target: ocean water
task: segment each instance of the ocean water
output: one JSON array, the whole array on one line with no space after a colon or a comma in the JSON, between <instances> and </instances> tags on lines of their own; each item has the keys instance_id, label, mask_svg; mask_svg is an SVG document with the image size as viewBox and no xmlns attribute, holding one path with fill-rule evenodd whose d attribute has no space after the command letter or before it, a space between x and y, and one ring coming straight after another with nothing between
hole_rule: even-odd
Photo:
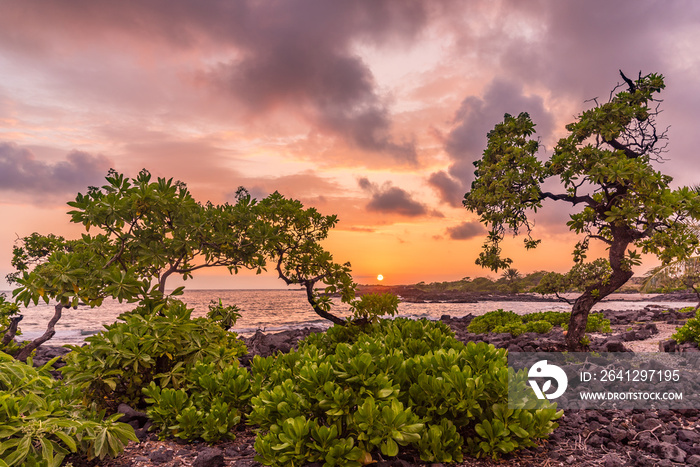
<instances>
[{"instance_id":1,"label":"ocean water","mask_svg":"<svg viewBox=\"0 0 700 467\"><path fill-rule=\"evenodd\" d=\"M233 330L242 335L251 335L259 329L265 332L272 332L305 327L326 328L331 324L314 313L307 301L305 291L299 290L186 290L180 298L194 309L193 316L205 316L209 303L220 298L225 305L237 305L241 310L241 316ZM400 302L399 307L399 317L438 319L443 315L460 317L470 313L476 316L500 308L521 314L542 311L570 311L571 306L560 301L544 302L485 301L474 303L414 303ZM135 304L121 303L115 300L105 300L101 307L93 308L85 306L64 310L61 318L56 327L56 334L47 345L79 344L88 336L102 330L104 325L114 323L120 314L134 308ZM24 317L20 324L23 339L34 339L42 334L54 312L53 304L40 303L36 306L31 306L21 312ZM612 295L594 307L594 311L604 309L640 309L649 304L654 304L672 308L688 306L690 302L648 302L649 295ZM335 298L334 314L343 317L349 316L349 307Z\"/></svg>"}]
</instances>

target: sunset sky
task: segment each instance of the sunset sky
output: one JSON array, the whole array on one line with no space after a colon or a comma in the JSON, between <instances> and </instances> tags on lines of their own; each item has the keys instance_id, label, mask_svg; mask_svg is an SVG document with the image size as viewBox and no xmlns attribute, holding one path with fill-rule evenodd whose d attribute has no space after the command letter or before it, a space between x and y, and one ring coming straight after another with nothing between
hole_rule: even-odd
<instances>
[{"instance_id":1,"label":"sunset sky","mask_svg":"<svg viewBox=\"0 0 700 467\"><path fill-rule=\"evenodd\" d=\"M597 97L606 101L622 70L630 77L657 71L667 77L660 126L670 126L667 162L657 167L674 177L674 186L700 183L697 142L700 119L700 3L689 1L308 1L180 1L2 1L0 10L0 274L9 274L12 245L17 237L36 232L78 236L83 228L69 224L66 203L90 185L101 185L110 166L133 177L143 167L155 175L183 180L198 201L230 202L241 184L259 199L276 190L326 214L337 214L341 220L325 244L339 262L351 261L356 282L374 284L379 273L387 284L456 280L466 276L495 275L474 265L486 231L460 203L473 178L472 162L481 156L488 131L507 113L530 112L548 154L569 123ZM505 244L519 271L569 270L574 239L566 227L567 211L552 201L537 215L535 235L544 240L538 250L524 252L520 238ZM190 288L283 287L271 272L262 278L211 270L199 272ZM639 274L658 263L648 257Z\"/></svg>"}]
</instances>

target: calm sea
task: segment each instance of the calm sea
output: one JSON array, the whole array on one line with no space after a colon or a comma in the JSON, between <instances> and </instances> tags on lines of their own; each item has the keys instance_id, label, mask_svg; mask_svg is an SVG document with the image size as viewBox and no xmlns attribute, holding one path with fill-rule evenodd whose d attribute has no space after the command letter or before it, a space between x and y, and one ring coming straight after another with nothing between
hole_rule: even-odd
<instances>
[{"instance_id":1,"label":"calm sea","mask_svg":"<svg viewBox=\"0 0 700 467\"><path fill-rule=\"evenodd\" d=\"M186 290L180 298L195 310L192 316L205 316L210 300L221 299L225 305L237 305L241 310L241 317L233 330L242 335L250 335L259 329L267 333L310 326L326 328L330 325L328 321L321 319L315 314L306 300L306 292L299 290ZM438 319L443 315L458 317L468 314L479 315L500 308L521 314L540 311L570 311L571 307L563 302L507 302L488 301L475 303L400 303L399 308L400 317ZM84 338L103 329L103 325L113 323L121 313L131 310L135 305L106 299L102 306L92 309L86 306L65 310L56 328L56 334L48 344L81 343ZM24 318L20 324L23 339L32 339L42 334L54 312L53 305L39 304L22 311ZM596 305L594 310L607 309L638 309L652 303L673 308L688 306L689 302L666 302L630 301L630 299L650 298L647 296L615 295ZM335 314L344 317L349 315L348 307L336 300Z\"/></svg>"}]
</instances>

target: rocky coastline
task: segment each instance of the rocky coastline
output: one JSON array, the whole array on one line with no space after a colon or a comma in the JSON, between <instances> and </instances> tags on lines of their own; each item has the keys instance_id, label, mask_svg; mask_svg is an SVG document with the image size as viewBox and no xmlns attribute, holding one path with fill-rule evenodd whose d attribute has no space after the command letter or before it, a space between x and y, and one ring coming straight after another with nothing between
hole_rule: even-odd
<instances>
[{"instance_id":1,"label":"rocky coastline","mask_svg":"<svg viewBox=\"0 0 700 467\"><path fill-rule=\"evenodd\" d=\"M561 466L655 466L700 465L700 410L636 410L632 411L610 410L567 410L550 439L535 448L523 450L496 462L486 459L467 459L456 466L538 465ZM130 443L125 452L116 459L105 460L98 464L78 458L71 459L74 466L100 465L109 466L194 466L198 467L229 466L251 467L261 465L254 461L254 431L249 427L241 426L235 440L211 446L200 442L189 443L173 440L158 440L156 434L148 431L149 425L146 415L123 405L118 411L124 413L123 421L135 427L140 443ZM671 339L655 340L662 326L680 326L695 313L667 309L652 305L639 310L603 310L605 317L611 321L612 335L591 335L590 350L595 351L620 352L630 351L632 344L652 341L655 352L700 352L696 344L679 345ZM526 333L514 338L508 334L471 334L466 329L473 316L458 317L445 316L441 318L455 333L457 338L463 341L487 342L510 351L565 351L563 332L555 329L546 334ZM266 356L295 349L299 341L311 333L322 331L318 328L307 328L271 334L260 332L244 339L251 355L241 361L246 366L254 355ZM54 356L66 354L67 348L47 346L38 350L34 365L41 365ZM411 458L399 458L374 464L379 467L422 465Z\"/></svg>"},{"instance_id":2,"label":"rocky coastline","mask_svg":"<svg viewBox=\"0 0 700 467\"><path fill-rule=\"evenodd\" d=\"M473 292L469 292L454 290L423 290L413 285L384 286L380 285L359 285L357 294L380 293L390 293L400 296L402 301L412 303L433 303L437 302L448 303L474 303L487 301L514 302L551 302L560 303L561 301L554 296L549 295L545 296L535 293ZM661 294L650 294L641 298L637 296L639 292L633 291L616 293L616 295L629 295L623 299L631 302L640 301L651 302L674 301L687 301L694 306L699 301L696 293L682 292L676 292Z\"/></svg>"}]
</instances>

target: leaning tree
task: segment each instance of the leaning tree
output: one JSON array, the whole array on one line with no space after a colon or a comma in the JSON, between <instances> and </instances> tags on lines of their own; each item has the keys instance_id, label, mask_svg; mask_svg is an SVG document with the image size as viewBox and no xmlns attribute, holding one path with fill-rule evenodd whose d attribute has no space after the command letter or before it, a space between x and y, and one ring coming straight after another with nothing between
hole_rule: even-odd
<instances>
[{"instance_id":1,"label":"leaning tree","mask_svg":"<svg viewBox=\"0 0 700 467\"><path fill-rule=\"evenodd\" d=\"M506 114L503 121L488 133L488 142L482 158L474 163L476 177L463 203L466 208L480 215L482 221L489 229L488 237L476 262L495 271L510 267L512 260L502 255L501 243L508 231L516 235L524 231L526 249L534 248L541 242L532 237L532 223L528 214L541 208L543 200L550 200L583 209L571 214L567 226L580 237L573 251L574 267L566 274L555 274L544 277L539 290L544 293L557 293L574 287L582 292L574 302L567 337L567 347L572 350L581 349L589 312L596 303L622 286L633 275L632 266L640 263L641 257L637 250L656 255L665 263L689 257L698 248L698 239L688 227L687 221L700 218L700 197L687 186L674 190L669 187L672 178L654 169L651 163L661 161L665 149L666 131L658 129L656 118L660 111L657 95L665 86L662 75L650 74L633 80L620 73L624 82L616 86L605 104L593 99L595 105L578 116L576 121L566 126L568 135L558 141L550 158L543 162L540 158L542 146L534 137L535 126L526 112L516 117ZM591 240L601 241L607 246L607 258L585 261ZM543 185L549 178L559 182L557 192L545 191Z\"/></svg>"},{"instance_id":2,"label":"leaning tree","mask_svg":"<svg viewBox=\"0 0 700 467\"><path fill-rule=\"evenodd\" d=\"M14 248L12 264L17 271L7 278L18 286L13 292L16 301L25 304L55 300L54 313L43 334L21 349L15 357L23 361L32 351L52 337L64 309L83 303L95 308L107 297L129 302L140 301L156 311L164 298L181 293L182 286L166 294L166 283L171 276L179 276L186 280L202 268L224 267L234 274L240 269L263 271L269 261L273 261L280 277L288 284L299 284L306 288L308 300L317 314L338 324L345 324L344 320L330 313L331 303L329 296L319 294L314 286L324 283L327 294L336 292L356 311L365 302L354 300L355 285L350 274L350 263L338 264L320 244L337 222L337 216L324 216L313 208L304 209L302 203L275 193L260 201L254 200L244 188L237 189L235 203L219 205L198 203L183 183L161 178L154 180L146 169L132 179L111 169L103 187L91 187L85 195L79 194L71 203L71 221L83 225L87 231L79 239L67 240L61 236L33 234L23 238ZM5 344L14 337L20 317L12 317L14 325L3 326Z\"/></svg>"},{"instance_id":3,"label":"leaning tree","mask_svg":"<svg viewBox=\"0 0 700 467\"><path fill-rule=\"evenodd\" d=\"M265 264L264 246L271 229L261 222L255 209L255 203L246 192L240 192L235 204L212 205L196 202L184 183L162 178L153 180L149 171L143 170L133 180L110 169L105 186L90 188L86 195L78 194L75 201L68 203L73 209L69 212L72 222L82 224L87 231L79 239L67 240L59 236L33 234L22 239L14 249L12 264L17 270L7 278L19 286L13 293L17 301L27 305L32 302L55 300L54 313L44 333L19 351L15 358L23 360L36 348L55 334L55 326L65 309L83 303L92 307L99 306L106 297L130 302L137 301L156 303L165 297L167 279L175 274L187 279L198 269L221 266L235 273L241 268L261 270ZM178 295L183 288L178 288L167 295Z\"/></svg>"}]
</instances>

